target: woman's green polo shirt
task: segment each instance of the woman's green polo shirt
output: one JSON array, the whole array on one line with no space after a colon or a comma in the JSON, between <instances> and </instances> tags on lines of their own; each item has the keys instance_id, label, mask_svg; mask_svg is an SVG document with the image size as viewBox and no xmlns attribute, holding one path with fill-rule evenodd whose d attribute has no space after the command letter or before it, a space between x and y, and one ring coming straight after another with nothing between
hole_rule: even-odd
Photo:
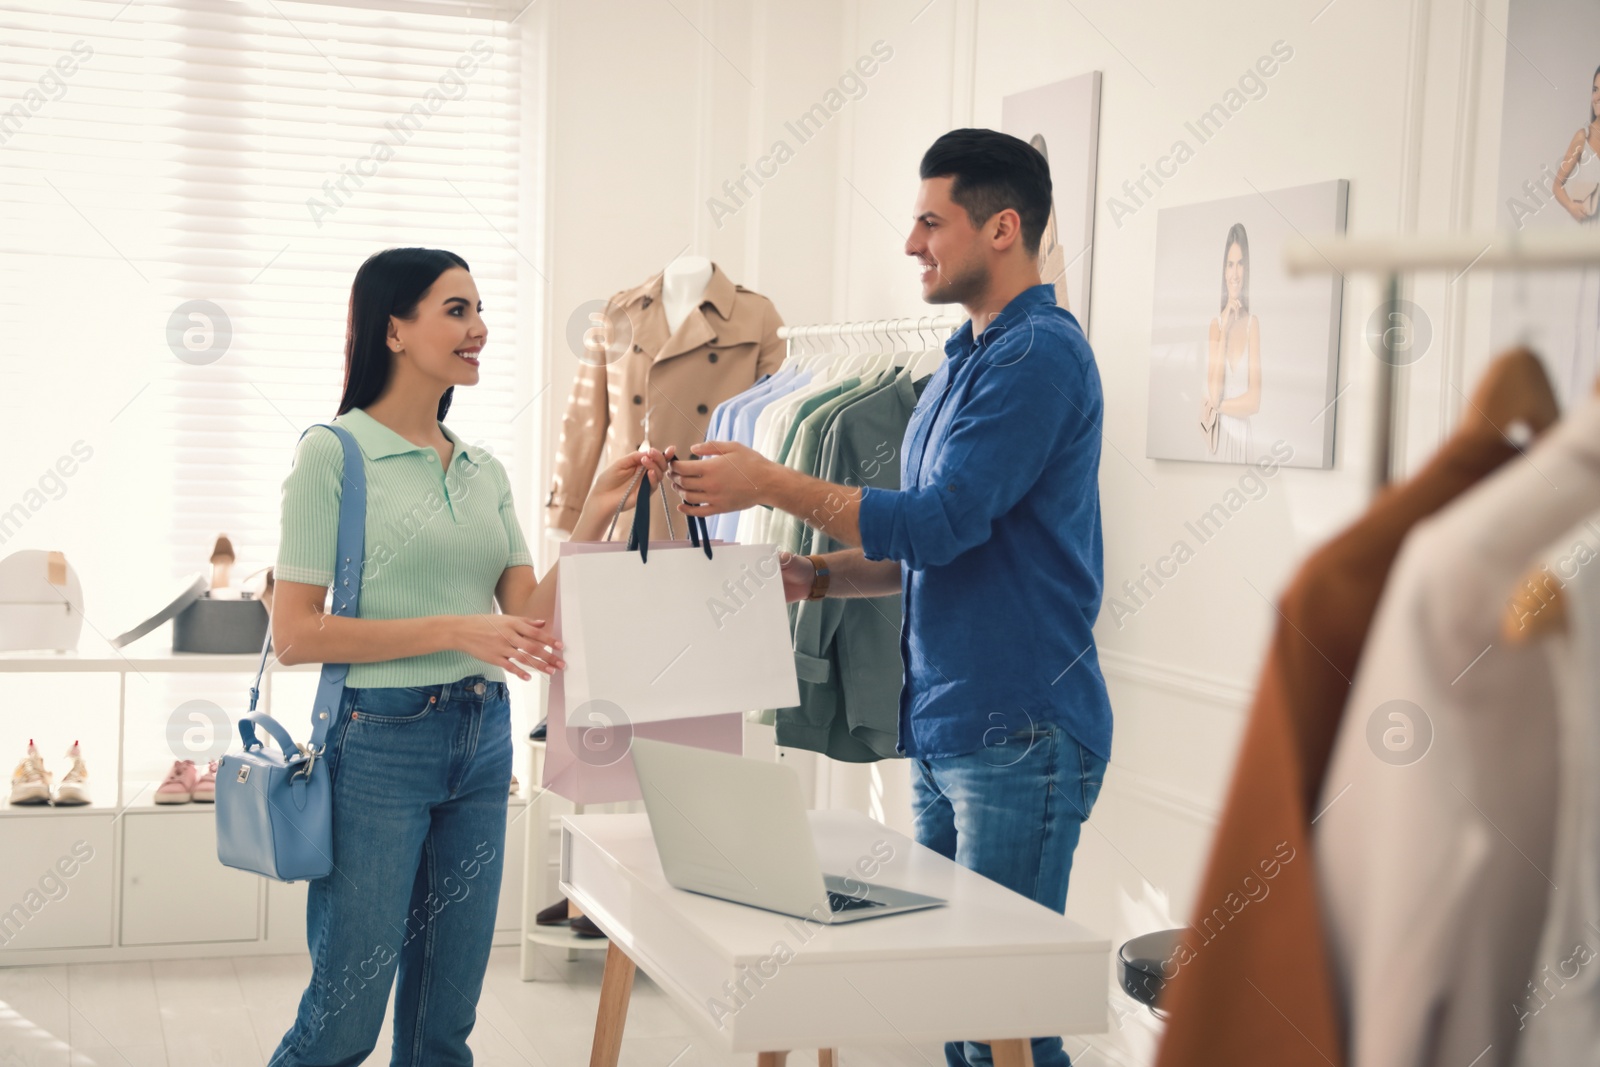
<instances>
[{"instance_id":1,"label":"woman's green polo shirt","mask_svg":"<svg viewBox=\"0 0 1600 1067\"><path fill-rule=\"evenodd\" d=\"M506 568L533 564L517 520L508 477L501 463L486 450L466 443L441 424L454 446L448 472L441 470L438 452L433 447L414 445L357 407L332 421L352 434L360 448L367 477L367 511L359 615L370 620L495 613L494 590ZM275 579L325 586L333 584L344 450L333 432L315 427L300 441L293 468L282 486L281 537L275 569ZM347 683L351 687L419 686L450 682L475 674L503 682L504 670L454 650L350 666Z\"/></svg>"}]
</instances>

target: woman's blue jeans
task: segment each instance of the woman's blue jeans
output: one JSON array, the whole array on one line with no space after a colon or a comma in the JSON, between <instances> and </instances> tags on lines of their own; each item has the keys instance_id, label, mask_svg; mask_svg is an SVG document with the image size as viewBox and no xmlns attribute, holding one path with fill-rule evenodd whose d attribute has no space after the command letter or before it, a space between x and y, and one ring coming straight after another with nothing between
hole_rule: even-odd
<instances>
[{"instance_id":1,"label":"woman's blue jeans","mask_svg":"<svg viewBox=\"0 0 1600 1067\"><path fill-rule=\"evenodd\" d=\"M1107 762L1083 747L1061 725L1045 722L1004 735L976 753L911 761L915 831L919 843L1059 913L1064 911L1071 865L1083 822L1088 818L1102 785ZM988 1044L968 1041L945 1045L947 1067L991 1067L992 1055ZM1032 1053L1036 1067L1070 1067L1060 1037L1033 1038Z\"/></svg>"},{"instance_id":2,"label":"woman's blue jeans","mask_svg":"<svg viewBox=\"0 0 1600 1067\"><path fill-rule=\"evenodd\" d=\"M360 1063L376 1048L391 985L396 988L391 1067L454 1067L473 1063L467 1047L491 947L504 861L509 783L513 761L508 694L504 684L475 675L454 682L420 687L348 688L327 737L324 761L333 790L333 872L308 883L307 937L314 970L294 1022L269 1061L269 1067L343 1067Z\"/></svg>"}]
</instances>

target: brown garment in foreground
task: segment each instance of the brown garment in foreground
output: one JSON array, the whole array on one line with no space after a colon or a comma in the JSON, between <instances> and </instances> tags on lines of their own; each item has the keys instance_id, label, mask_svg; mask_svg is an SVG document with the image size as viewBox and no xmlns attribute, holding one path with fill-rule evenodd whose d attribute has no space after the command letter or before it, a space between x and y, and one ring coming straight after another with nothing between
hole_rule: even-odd
<instances>
[{"instance_id":1,"label":"brown garment in foreground","mask_svg":"<svg viewBox=\"0 0 1600 1067\"><path fill-rule=\"evenodd\" d=\"M1407 533L1518 452L1486 420L1454 435L1415 478L1384 491L1360 520L1310 556L1280 600L1280 616L1242 741L1241 750L1190 925L1165 968L1161 1008L1170 1013L1156 1067L1256 1067L1343 1067L1345 1049L1341 1005L1325 935L1310 840L1310 824L1360 653L1392 564ZM1534 430L1542 431L1555 414L1554 396L1533 406L1549 413ZM1534 360L1526 352L1504 360ZM1548 394L1541 370L1535 376Z\"/></svg>"},{"instance_id":2,"label":"brown garment in foreground","mask_svg":"<svg viewBox=\"0 0 1600 1067\"><path fill-rule=\"evenodd\" d=\"M551 491L546 503L546 526L571 532L599 470L635 450L645 441L645 415L649 414L650 445L661 450L672 444L680 457L690 456L689 445L705 441L714 408L780 367L786 351L776 332L783 323L769 298L738 286L715 264L703 298L674 332L668 328L659 273L640 285L612 296L598 325L585 335L584 351L562 421ZM652 508L651 538L667 538L665 513L658 500ZM687 538L686 516L673 511L672 522L678 539ZM613 539L626 539L629 524L618 522Z\"/></svg>"}]
</instances>

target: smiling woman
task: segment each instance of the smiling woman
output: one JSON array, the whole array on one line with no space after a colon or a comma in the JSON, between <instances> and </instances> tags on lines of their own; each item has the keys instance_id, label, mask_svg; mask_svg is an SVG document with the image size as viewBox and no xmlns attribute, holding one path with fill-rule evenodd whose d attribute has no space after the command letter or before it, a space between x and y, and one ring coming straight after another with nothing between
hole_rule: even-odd
<instances>
[{"instance_id":1,"label":"smiling woman","mask_svg":"<svg viewBox=\"0 0 1600 1067\"><path fill-rule=\"evenodd\" d=\"M491 859L503 855L512 757L507 670L523 680L562 668L561 644L546 624L555 593L553 577L536 581L504 468L488 450L469 445L443 424L456 388L477 385L487 333L477 288L464 258L429 248L396 248L374 254L360 267L351 291L345 352L345 385L334 423L354 439L365 476L365 532L356 615L330 615L323 608L336 568L339 505L346 479L344 446L326 426L306 433L284 486L272 629L280 663L349 663L345 685L318 753L331 787L333 873L309 881L307 935L314 962L312 978L272 1063L284 1065L358 1061L371 1051L386 1008L384 992L394 980L396 1044L421 1050L422 1062L463 1062L493 935L503 863L484 861L478 891L442 911L432 906L437 871L455 868L487 844ZM659 453L634 453L602 472L578 523L586 538L623 502L623 489L641 467L657 483L665 464ZM430 932L375 955L411 917L421 914ZM377 984L335 992L350 971ZM427 998L443 982L461 997Z\"/></svg>"}]
</instances>

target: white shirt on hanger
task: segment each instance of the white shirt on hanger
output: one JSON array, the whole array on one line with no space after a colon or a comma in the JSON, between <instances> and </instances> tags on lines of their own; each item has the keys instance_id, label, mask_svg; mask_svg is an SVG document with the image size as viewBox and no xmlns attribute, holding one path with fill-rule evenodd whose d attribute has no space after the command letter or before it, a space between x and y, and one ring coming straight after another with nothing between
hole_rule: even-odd
<instances>
[{"instance_id":1,"label":"white shirt on hanger","mask_svg":"<svg viewBox=\"0 0 1600 1067\"><path fill-rule=\"evenodd\" d=\"M835 383L837 372L831 365L825 373L818 373L810 384L802 387L776 400L761 412L754 427L754 449L768 459L775 459L777 451L794 420L800 406L813 396L831 387ZM765 543L771 511L767 507L755 506L740 513L737 529L737 541L742 544Z\"/></svg>"},{"instance_id":2,"label":"white shirt on hanger","mask_svg":"<svg viewBox=\"0 0 1600 1067\"><path fill-rule=\"evenodd\" d=\"M1563 582L1561 594L1566 616L1566 631L1542 639L1557 683L1560 772L1552 879L1555 883L1531 977L1513 1008L1522 1032L1516 1055L1519 1067L1559 1064L1571 1067L1600 1064L1600 716L1600 549L1600 523L1593 517L1559 544L1548 566Z\"/></svg>"},{"instance_id":3,"label":"white shirt on hanger","mask_svg":"<svg viewBox=\"0 0 1600 1067\"><path fill-rule=\"evenodd\" d=\"M1600 402L1590 401L1549 432L1524 459L1514 460L1411 533L1396 562L1369 635L1325 779L1315 827L1315 857L1334 963L1347 1006L1350 1067L1498 1067L1511 1063L1519 1028L1512 1006L1522 1000L1550 894L1557 765L1554 691L1545 654L1535 646L1508 646L1498 631L1509 595L1531 561L1582 517L1600 507Z\"/></svg>"}]
</instances>

